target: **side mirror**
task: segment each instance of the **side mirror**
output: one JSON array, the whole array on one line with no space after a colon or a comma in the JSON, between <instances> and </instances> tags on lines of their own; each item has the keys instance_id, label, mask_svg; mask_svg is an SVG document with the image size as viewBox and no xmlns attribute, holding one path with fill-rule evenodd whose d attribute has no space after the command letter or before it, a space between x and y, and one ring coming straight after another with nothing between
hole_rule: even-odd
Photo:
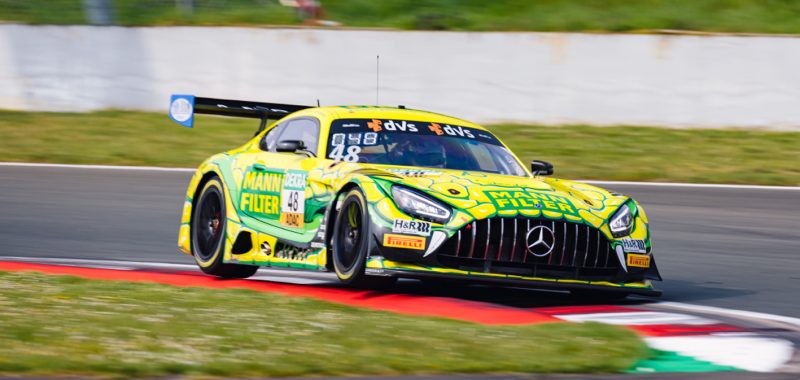
<instances>
[{"instance_id":1,"label":"side mirror","mask_svg":"<svg viewBox=\"0 0 800 380\"><path fill-rule=\"evenodd\" d=\"M531 165L531 170L534 175L552 175L554 172L554 167L551 163L544 161L536 160L532 160Z\"/></svg>"},{"instance_id":2,"label":"side mirror","mask_svg":"<svg viewBox=\"0 0 800 380\"><path fill-rule=\"evenodd\" d=\"M305 150L306 146L302 140L283 140L278 142L276 148L276 152L285 152L294 153L300 150Z\"/></svg>"}]
</instances>

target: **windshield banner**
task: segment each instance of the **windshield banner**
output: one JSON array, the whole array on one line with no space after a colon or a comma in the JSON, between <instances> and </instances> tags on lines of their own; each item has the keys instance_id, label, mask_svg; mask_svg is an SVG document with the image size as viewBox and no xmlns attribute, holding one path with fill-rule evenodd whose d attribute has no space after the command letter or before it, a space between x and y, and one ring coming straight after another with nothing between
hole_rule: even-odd
<instances>
[{"instance_id":1,"label":"windshield banner","mask_svg":"<svg viewBox=\"0 0 800 380\"><path fill-rule=\"evenodd\" d=\"M437 136L462 139L502 146L496 137L485 131L477 129L443 123L385 119L339 119L332 122L330 130L330 136L328 150L328 158L350 162L357 162L359 154L363 148L397 141L396 135L403 135L406 139L415 136ZM393 135L391 137L382 135Z\"/></svg>"}]
</instances>

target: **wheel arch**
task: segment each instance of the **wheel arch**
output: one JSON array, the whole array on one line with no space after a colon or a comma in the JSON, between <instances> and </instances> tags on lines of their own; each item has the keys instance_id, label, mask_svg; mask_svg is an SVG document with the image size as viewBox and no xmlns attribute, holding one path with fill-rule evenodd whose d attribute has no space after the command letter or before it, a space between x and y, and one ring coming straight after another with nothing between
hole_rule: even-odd
<instances>
[{"instance_id":1,"label":"wheel arch","mask_svg":"<svg viewBox=\"0 0 800 380\"><path fill-rule=\"evenodd\" d=\"M219 178L222 184L224 190L224 182L221 175L214 170L210 170L202 174L202 175L197 184L192 191L191 212L189 216L189 233L191 237L194 229L194 211L196 207L200 193L208 181L215 177ZM194 255L194 249L193 244L189 244L189 250L191 255Z\"/></svg>"},{"instance_id":2,"label":"wheel arch","mask_svg":"<svg viewBox=\"0 0 800 380\"><path fill-rule=\"evenodd\" d=\"M326 268L333 271L332 262L332 245L331 247L332 234L334 230L334 226L338 210L336 209L341 197L353 189L360 188L361 185L358 181L352 180L343 185L335 194L329 206L328 214L325 219L325 236L324 240L326 248Z\"/></svg>"},{"instance_id":3,"label":"wheel arch","mask_svg":"<svg viewBox=\"0 0 800 380\"><path fill-rule=\"evenodd\" d=\"M197 206L197 202L200 196L200 193L208 182L214 177L218 178L223 188L223 197L225 198L224 202L227 202L228 192L225 188L225 182L222 178L222 175L212 168L202 174L197 182L197 185L191 190L192 198L192 207L189 216L189 236L191 236L194 229L194 211ZM194 256L194 249L190 243L189 246L189 253Z\"/></svg>"}]
</instances>

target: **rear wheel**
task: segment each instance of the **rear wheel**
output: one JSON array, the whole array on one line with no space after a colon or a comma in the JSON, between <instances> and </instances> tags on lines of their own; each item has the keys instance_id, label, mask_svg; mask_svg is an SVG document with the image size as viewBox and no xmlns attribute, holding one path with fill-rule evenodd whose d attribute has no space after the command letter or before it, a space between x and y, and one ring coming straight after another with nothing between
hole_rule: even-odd
<instances>
[{"instance_id":1,"label":"rear wheel","mask_svg":"<svg viewBox=\"0 0 800 380\"><path fill-rule=\"evenodd\" d=\"M200 269L205 273L225 278L244 278L252 276L258 270L257 266L233 264L227 264L223 262L223 255L226 227L226 213L224 191L221 181L216 176L206 182L194 207L192 219L192 227L191 231L193 256Z\"/></svg>"},{"instance_id":2,"label":"rear wheel","mask_svg":"<svg viewBox=\"0 0 800 380\"><path fill-rule=\"evenodd\" d=\"M332 258L333 266L339 280L343 283L351 286L372 288L388 286L397 281L395 277L368 276L364 273L368 251L368 240L370 235L368 213L363 193L359 189L355 189L346 194L342 206L336 216L332 238Z\"/></svg>"}]
</instances>

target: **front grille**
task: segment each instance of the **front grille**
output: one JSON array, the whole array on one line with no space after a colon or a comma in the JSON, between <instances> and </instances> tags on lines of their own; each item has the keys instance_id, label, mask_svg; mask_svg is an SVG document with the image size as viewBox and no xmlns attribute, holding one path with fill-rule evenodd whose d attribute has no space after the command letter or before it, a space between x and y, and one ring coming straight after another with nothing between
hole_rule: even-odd
<instances>
[{"instance_id":1,"label":"front grille","mask_svg":"<svg viewBox=\"0 0 800 380\"><path fill-rule=\"evenodd\" d=\"M521 217L503 218L498 217L474 221L463 227L437 251L437 259L441 265L462 270L559 278L588 279L608 279L617 274L619 263L606 237L597 229L583 224ZM545 226L553 231L555 239L552 251L544 257L538 257L528 252L527 233L537 226Z\"/></svg>"}]
</instances>

